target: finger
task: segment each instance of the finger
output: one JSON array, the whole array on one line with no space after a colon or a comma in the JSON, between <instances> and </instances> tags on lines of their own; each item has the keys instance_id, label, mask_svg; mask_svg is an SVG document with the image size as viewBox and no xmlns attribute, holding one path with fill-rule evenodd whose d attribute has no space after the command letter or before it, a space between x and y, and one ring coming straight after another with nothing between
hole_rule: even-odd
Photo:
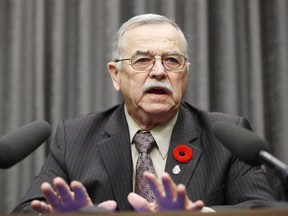
<instances>
[{"instance_id":1,"label":"finger","mask_svg":"<svg viewBox=\"0 0 288 216\"><path fill-rule=\"evenodd\" d=\"M104 208L105 209L109 211L115 211L117 207L117 203L113 200L107 200L109 201L105 201L99 204L98 203L98 207Z\"/></svg>"},{"instance_id":2,"label":"finger","mask_svg":"<svg viewBox=\"0 0 288 216\"><path fill-rule=\"evenodd\" d=\"M130 203L130 204L136 211L141 212L150 212L152 211L151 206L151 204L144 198L135 193L130 193L127 198L129 203Z\"/></svg>"},{"instance_id":3,"label":"finger","mask_svg":"<svg viewBox=\"0 0 288 216\"><path fill-rule=\"evenodd\" d=\"M199 211L204 207L204 202L202 200L199 200L195 201L190 209L190 210Z\"/></svg>"},{"instance_id":4,"label":"finger","mask_svg":"<svg viewBox=\"0 0 288 216\"><path fill-rule=\"evenodd\" d=\"M196 211L201 210L204 206L204 202L200 200L196 201L197 202L192 202L189 198L186 191L186 187L184 185L180 184L177 187L177 200L176 202L180 209L186 210L190 210Z\"/></svg>"},{"instance_id":5,"label":"finger","mask_svg":"<svg viewBox=\"0 0 288 216\"><path fill-rule=\"evenodd\" d=\"M166 198L170 199L170 200L174 201L176 200L177 188L176 184L174 182L171 178L169 174L165 172L162 177L162 182L164 189Z\"/></svg>"},{"instance_id":6,"label":"finger","mask_svg":"<svg viewBox=\"0 0 288 216\"><path fill-rule=\"evenodd\" d=\"M189 201L190 201L187 195L186 191L186 187L184 185L180 184L177 187L177 193L176 202L179 207L180 208L184 210L185 209L190 207L189 205Z\"/></svg>"},{"instance_id":7,"label":"finger","mask_svg":"<svg viewBox=\"0 0 288 216\"><path fill-rule=\"evenodd\" d=\"M44 202L37 200L33 200L31 203L31 207L37 211L44 213L52 213L52 210L49 205Z\"/></svg>"},{"instance_id":8,"label":"finger","mask_svg":"<svg viewBox=\"0 0 288 216\"><path fill-rule=\"evenodd\" d=\"M154 174L146 172L145 171L143 175L144 177L147 181L150 187L150 188L153 192L156 200L160 199L165 195L164 193L164 189L162 183L158 180Z\"/></svg>"},{"instance_id":9,"label":"finger","mask_svg":"<svg viewBox=\"0 0 288 216\"><path fill-rule=\"evenodd\" d=\"M83 184L77 181L72 181L71 184L71 190L73 191L74 195L74 199L75 203L78 203L85 206L93 206L93 204L88 194L86 189L83 185Z\"/></svg>"},{"instance_id":10,"label":"finger","mask_svg":"<svg viewBox=\"0 0 288 216\"><path fill-rule=\"evenodd\" d=\"M41 187L41 191L42 191L47 201L51 204L53 208L58 209L60 209L62 205L62 201L58 196L58 195L54 190L49 183L45 182L43 183L42 183Z\"/></svg>"},{"instance_id":11,"label":"finger","mask_svg":"<svg viewBox=\"0 0 288 216\"><path fill-rule=\"evenodd\" d=\"M70 189L69 185L61 178L60 177L56 177L53 181L54 185L56 188L60 197L62 200L64 204L73 202L74 198L73 199L74 195Z\"/></svg>"}]
</instances>

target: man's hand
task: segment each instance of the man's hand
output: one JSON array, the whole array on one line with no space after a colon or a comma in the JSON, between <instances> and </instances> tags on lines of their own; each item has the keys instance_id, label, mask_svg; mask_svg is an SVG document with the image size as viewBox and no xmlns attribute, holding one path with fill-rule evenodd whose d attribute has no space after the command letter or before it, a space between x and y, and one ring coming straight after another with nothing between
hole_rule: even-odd
<instances>
[{"instance_id":1,"label":"man's hand","mask_svg":"<svg viewBox=\"0 0 288 216\"><path fill-rule=\"evenodd\" d=\"M45 182L41 185L41 189L45 197L49 204L38 200L33 200L31 204L32 208L40 212L45 213L68 212L76 211L82 208L87 207L92 207L93 204L87 192L85 187L80 182L76 181L72 181L69 188L69 186L61 177L56 177L53 182L54 186L56 190L55 191L49 183ZM107 201L99 204L99 206L109 211L115 210L117 205L115 201Z\"/></svg>"},{"instance_id":2,"label":"man's hand","mask_svg":"<svg viewBox=\"0 0 288 216\"><path fill-rule=\"evenodd\" d=\"M196 211L200 211L204 206L203 201L199 200L193 203L188 197L185 186L181 184L176 185L171 178L168 173L164 173L160 182L153 174L145 172L144 175L145 178L148 182L152 191L154 192L155 202L150 203L145 199L135 193L130 193L128 196L128 200L135 210L139 212L148 212L171 211L179 211L183 210Z\"/></svg>"}]
</instances>

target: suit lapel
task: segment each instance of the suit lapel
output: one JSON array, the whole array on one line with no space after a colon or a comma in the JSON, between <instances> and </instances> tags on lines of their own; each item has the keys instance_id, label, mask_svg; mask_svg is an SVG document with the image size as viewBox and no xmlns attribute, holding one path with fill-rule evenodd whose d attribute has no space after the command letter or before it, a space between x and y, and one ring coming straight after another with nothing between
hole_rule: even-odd
<instances>
[{"instance_id":1,"label":"suit lapel","mask_svg":"<svg viewBox=\"0 0 288 216\"><path fill-rule=\"evenodd\" d=\"M169 148L168 153L165 171L168 172L176 184L182 183L187 186L197 166L199 160L201 156L202 151L200 147L200 135L199 137L200 129L196 124L197 120L196 116L191 115L191 111L187 110L185 107L181 106L179 114L178 119L173 130L173 131ZM181 163L175 160L173 156L173 152L174 148L180 144L184 144L192 148L193 153L192 158L189 162L185 163ZM172 170L176 166L180 166L180 173L174 174Z\"/></svg>"},{"instance_id":2,"label":"suit lapel","mask_svg":"<svg viewBox=\"0 0 288 216\"><path fill-rule=\"evenodd\" d=\"M104 140L98 145L100 150L104 165L109 176L111 186L119 209L122 210L132 209L126 198L128 194L132 191L132 166L131 149L129 136L127 123L125 117L123 105L116 110L109 120L108 120L104 130L110 136Z\"/></svg>"},{"instance_id":3,"label":"suit lapel","mask_svg":"<svg viewBox=\"0 0 288 216\"><path fill-rule=\"evenodd\" d=\"M133 165L132 167L131 149L129 136L128 126L125 117L123 105L118 108L107 122L107 124L104 130L108 137L99 143L99 148L104 165L109 176L111 186L119 209L122 210L132 209L127 200L127 196L132 190L132 173ZM191 115L191 111L187 110L185 107L181 106L177 122L173 130L166 163L165 171L169 173L176 184L181 183L187 185L192 177L201 156L202 151L200 147L199 134L200 133L199 128L196 123L197 119L195 116ZM191 160L186 163L178 163L173 157L173 149L179 144L187 144L193 151L193 155ZM181 170L179 174L173 174L172 170L177 164Z\"/></svg>"}]
</instances>

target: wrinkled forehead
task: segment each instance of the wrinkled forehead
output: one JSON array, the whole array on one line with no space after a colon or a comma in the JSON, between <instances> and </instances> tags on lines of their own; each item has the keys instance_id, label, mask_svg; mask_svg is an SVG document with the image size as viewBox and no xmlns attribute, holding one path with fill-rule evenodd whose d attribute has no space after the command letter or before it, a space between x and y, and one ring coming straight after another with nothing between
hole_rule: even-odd
<instances>
[{"instance_id":1,"label":"wrinkled forehead","mask_svg":"<svg viewBox=\"0 0 288 216\"><path fill-rule=\"evenodd\" d=\"M160 24L151 24L136 26L130 28L123 34L122 40L123 54L128 53L132 54L138 51L153 53L154 55L159 54L166 53L170 52L177 53L184 55L185 53L185 46L179 32L175 27L170 24L166 23L162 23Z\"/></svg>"}]
</instances>

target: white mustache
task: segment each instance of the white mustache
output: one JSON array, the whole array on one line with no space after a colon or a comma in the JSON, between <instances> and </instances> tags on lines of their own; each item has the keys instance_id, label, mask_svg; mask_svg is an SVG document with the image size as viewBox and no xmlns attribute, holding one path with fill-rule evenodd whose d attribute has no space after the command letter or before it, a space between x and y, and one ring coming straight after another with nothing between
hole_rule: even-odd
<instances>
[{"instance_id":1,"label":"white mustache","mask_svg":"<svg viewBox=\"0 0 288 216\"><path fill-rule=\"evenodd\" d=\"M167 82L166 82L150 81L148 82L146 82L142 87L142 91L144 92L148 91L153 88L162 88L170 92L171 93L173 93L173 88L171 84Z\"/></svg>"}]
</instances>

